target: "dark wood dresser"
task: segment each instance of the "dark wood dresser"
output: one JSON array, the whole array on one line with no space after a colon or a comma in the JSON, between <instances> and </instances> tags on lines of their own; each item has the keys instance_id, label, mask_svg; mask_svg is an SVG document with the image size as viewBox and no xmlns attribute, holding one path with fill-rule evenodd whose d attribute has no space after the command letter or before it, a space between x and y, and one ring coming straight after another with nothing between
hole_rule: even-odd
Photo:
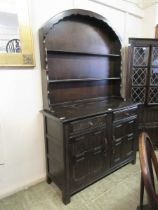
<instances>
[{"instance_id":1,"label":"dark wood dresser","mask_svg":"<svg viewBox=\"0 0 158 210\"><path fill-rule=\"evenodd\" d=\"M50 19L40 30L41 64L42 62L42 79L44 110L43 111L45 126L45 137L47 168L47 183L54 181L62 191L63 195L63 202L66 204L70 202L70 196L94 182L124 165L130 162L135 163L136 153L137 113L138 104L128 101L124 101L120 94L121 80L121 44L120 39L104 18L99 15L89 11L75 9L63 12Z\"/></svg>"}]
</instances>

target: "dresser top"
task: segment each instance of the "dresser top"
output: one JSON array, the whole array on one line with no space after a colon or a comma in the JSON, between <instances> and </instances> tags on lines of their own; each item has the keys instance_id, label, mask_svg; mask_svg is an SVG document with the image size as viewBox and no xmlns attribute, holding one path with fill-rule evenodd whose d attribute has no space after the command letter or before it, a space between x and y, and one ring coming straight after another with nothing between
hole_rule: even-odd
<instances>
[{"instance_id":1,"label":"dresser top","mask_svg":"<svg viewBox=\"0 0 158 210\"><path fill-rule=\"evenodd\" d=\"M103 114L107 112L116 111L122 109L128 109L128 107L133 106L137 106L137 104L135 104L130 101L123 101L122 99L118 98L112 98L110 99L106 99L98 101L99 100L88 102L79 102L74 104L68 105L59 105L52 108L52 111L49 112L52 115L57 118L63 121L71 121L77 119L83 118L100 114ZM49 113L47 112L49 111L44 111L44 113Z\"/></svg>"}]
</instances>

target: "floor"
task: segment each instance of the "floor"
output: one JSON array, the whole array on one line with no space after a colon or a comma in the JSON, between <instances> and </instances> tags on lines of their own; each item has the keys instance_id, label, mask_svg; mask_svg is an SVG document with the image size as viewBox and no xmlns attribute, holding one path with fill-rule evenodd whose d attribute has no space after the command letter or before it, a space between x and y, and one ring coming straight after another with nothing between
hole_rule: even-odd
<instances>
[{"instance_id":1,"label":"floor","mask_svg":"<svg viewBox=\"0 0 158 210\"><path fill-rule=\"evenodd\" d=\"M28 189L15 194L7 198L0 200L0 210L135 210L139 202L140 173L139 161L137 156L137 161L135 165L129 164L118 170L112 174L108 176L71 197L71 203L67 205L64 205L61 200L61 193L59 189L54 184L48 185L45 181L39 184Z\"/></svg>"}]
</instances>

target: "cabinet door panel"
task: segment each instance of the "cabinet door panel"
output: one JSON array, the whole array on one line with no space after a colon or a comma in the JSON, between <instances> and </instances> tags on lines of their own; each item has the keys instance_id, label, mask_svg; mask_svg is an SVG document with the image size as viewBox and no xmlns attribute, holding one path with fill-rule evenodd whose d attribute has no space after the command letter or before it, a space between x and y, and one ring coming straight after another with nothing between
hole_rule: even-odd
<instances>
[{"instance_id":1,"label":"cabinet door panel","mask_svg":"<svg viewBox=\"0 0 158 210\"><path fill-rule=\"evenodd\" d=\"M81 135L83 136L76 137L73 139L72 140L72 151L74 155L80 154L85 152L86 150L87 152L88 146L88 140L87 135Z\"/></svg>"},{"instance_id":2,"label":"cabinet door panel","mask_svg":"<svg viewBox=\"0 0 158 210\"><path fill-rule=\"evenodd\" d=\"M135 131L135 127L136 123L134 118L133 120L131 120L127 122L126 123L126 128L124 132L125 132L125 135L133 135Z\"/></svg>"},{"instance_id":3,"label":"cabinet door panel","mask_svg":"<svg viewBox=\"0 0 158 210\"><path fill-rule=\"evenodd\" d=\"M107 147L107 139L105 135L106 135L106 134L105 130L100 130L98 131L97 131L91 134L89 145L91 147L94 149L101 148L99 149L104 148L105 148L106 145Z\"/></svg>"},{"instance_id":4,"label":"cabinet door panel","mask_svg":"<svg viewBox=\"0 0 158 210\"><path fill-rule=\"evenodd\" d=\"M121 141L117 142L117 143L113 145L111 159L111 165L114 166L121 162L122 158L122 141Z\"/></svg>"},{"instance_id":5,"label":"cabinet door panel","mask_svg":"<svg viewBox=\"0 0 158 210\"><path fill-rule=\"evenodd\" d=\"M122 152L123 156L123 159L126 159L132 156L134 151L134 136L132 135L128 136L126 136L123 141L123 154Z\"/></svg>"},{"instance_id":6,"label":"cabinet door panel","mask_svg":"<svg viewBox=\"0 0 158 210\"><path fill-rule=\"evenodd\" d=\"M103 131L99 131L95 132L91 135L91 141L89 145L93 146L92 147L92 150L90 154L90 166L93 174L100 173L104 171L104 170L109 168L109 157L108 159L109 147L108 140L106 136L106 132L104 129ZM91 143L92 141L92 145Z\"/></svg>"},{"instance_id":7,"label":"cabinet door panel","mask_svg":"<svg viewBox=\"0 0 158 210\"><path fill-rule=\"evenodd\" d=\"M72 190L78 188L79 188L86 183L90 181L92 181L104 173L105 173L105 170L109 169L110 162L109 153L109 147L108 140L106 137L106 131L104 130L99 130L94 132L77 137L72 138L69 145L70 147L70 160L71 188Z\"/></svg>"},{"instance_id":8,"label":"cabinet door panel","mask_svg":"<svg viewBox=\"0 0 158 210\"><path fill-rule=\"evenodd\" d=\"M87 182L87 178L89 175L90 169L89 171L88 156L88 151L87 153L89 137L88 135L83 135L81 136L72 138L70 141L69 146L70 154L69 158L70 162L70 177L71 189L72 191L80 187L86 183Z\"/></svg>"},{"instance_id":9,"label":"cabinet door panel","mask_svg":"<svg viewBox=\"0 0 158 210\"><path fill-rule=\"evenodd\" d=\"M100 150L95 150L97 151L94 150L91 155L90 162L91 160L91 169L93 174L95 174L103 171L104 169L105 157L102 149L98 149Z\"/></svg>"},{"instance_id":10,"label":"cabinet door panel","mask_svg":"<svg viewBox=\"0 0 158 210\"><path fill-rule=\"evenodd\" d=\"M124 160L128 159L133 154L134 150L134 138L135 132L136 118L120 123L114 125L113 130L114 135L113 138L112 158L112 165L115 165L119 163Z\"/></svg>"},{"instance_id":11,"label":"cabinet door panel","mask_svg":"<svg viewBox=\"0 0 158 210\"><path fill-rule=\"evenodd\" d=\"M74 160L72 175L74 181L77 182L83 180L85 180L88 173L88 169L87 164L88 166L87 158L85 154L84 154L79 157L75 157Z\"/></svg>"},{"instance_id":12,"label":"cabinet door panel","mask_svg":"<svg viewBox=\"0 0 158 210\"><path fill-rule=\"evenodd\" d=\"M129 49L129 71L127 80L128 96L129 97L131 98L133 102L139 102L143 104L155 105L158 104L158 41L154 39L136 39L132 38L130 39L129 40L131 45Z\"/></svg>"},{"instance_id":13,"label":"cabinet door panel","mask_svg":"<svg viewBox=\"0 0 158 210\"><path fill-rule=\"evenodd\" d=\"M116 142L121 140L121 139L124 135L126 128L126 123L121 123L114 125L113 132L113 140Z\"/></svg>"}]
</instances>

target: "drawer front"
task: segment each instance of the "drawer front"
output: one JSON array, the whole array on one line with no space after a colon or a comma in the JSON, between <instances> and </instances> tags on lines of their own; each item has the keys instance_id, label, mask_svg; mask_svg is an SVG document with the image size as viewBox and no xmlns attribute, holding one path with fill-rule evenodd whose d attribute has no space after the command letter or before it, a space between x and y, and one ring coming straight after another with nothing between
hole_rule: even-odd
<instances>
[{"instance_id":1,"label":"drawer front","mask_svg":"<svg viewBox=\"0 0 158 210\"><path fill-rule=\"evenodd\" d=\"M94 129L98 127L106 127L106 115L102 115L104 116L100 116L86 119L77 121L75 122L70 123L70 133L76 133L88 130Z\"/></svg>"},{"instance_id":2,"label":"drawer front","mask_svg":"<svg viewBox=\"0 0 158 210\"><path fill-rule=\"evenodd\" d=\"M114 121L121 120L122 119L131 117L137 115L137 107L133 107L135 108L129 108L127 109L114 112Z\"/></svg>"}]
</instances>

